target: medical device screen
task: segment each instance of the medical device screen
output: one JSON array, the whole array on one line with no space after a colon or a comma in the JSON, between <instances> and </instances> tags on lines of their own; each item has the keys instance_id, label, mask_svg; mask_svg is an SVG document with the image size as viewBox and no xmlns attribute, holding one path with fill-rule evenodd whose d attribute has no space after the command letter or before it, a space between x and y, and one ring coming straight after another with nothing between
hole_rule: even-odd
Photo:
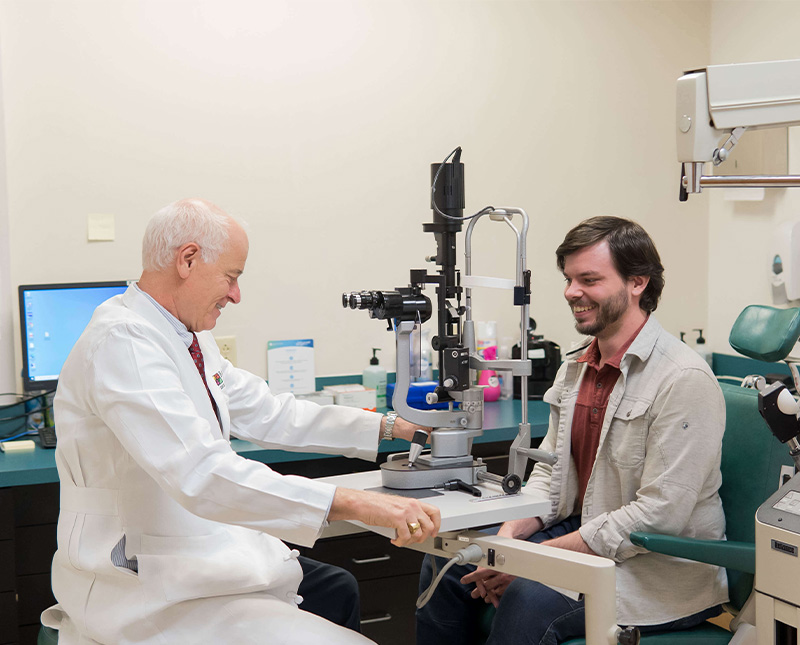
<instances>
[{"instance_id":1,"label":"medical device screen","mask_svg":"<svg viewBox=\"0 0 800 645\"><path fill-rule=\"evenodd\" d=\"M54 389L63 364L75 343L89 322L96 307L106 300L127 290L127 282L117 282L32 285L19 286L20 321L23 361L23 388L26 392Z\"/></svg>"}]
</instances>

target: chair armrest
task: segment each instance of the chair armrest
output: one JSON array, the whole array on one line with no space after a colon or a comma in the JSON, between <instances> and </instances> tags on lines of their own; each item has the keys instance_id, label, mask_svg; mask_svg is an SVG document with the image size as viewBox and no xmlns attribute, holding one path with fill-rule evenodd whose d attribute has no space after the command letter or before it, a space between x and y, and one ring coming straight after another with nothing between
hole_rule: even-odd
<instances>
[{"instance_id":1,"label":"chair armrest","mask_svg":"<svg viewBox=\"0 0 800 645\"><path fill-rule=\"evenodd\" d=\"M755 545L747 542L742 542L707 540L641 532L632 532L630 538L632 543L658 553L679 557L752 574L755 574Z\"/></svg>"}]
</instances>

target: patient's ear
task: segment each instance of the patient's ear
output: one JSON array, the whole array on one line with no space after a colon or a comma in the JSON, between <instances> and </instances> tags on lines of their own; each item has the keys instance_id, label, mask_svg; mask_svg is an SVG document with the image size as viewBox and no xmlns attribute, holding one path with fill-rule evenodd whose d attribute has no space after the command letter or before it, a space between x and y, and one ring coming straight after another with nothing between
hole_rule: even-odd
<instances>
[{"instance_id":1,"label":"patient's ear","mask_svg":"<svg viewBox=\"0 0 800 645\"><path fill-rule=\"evenodd\" d=\"M648 276L634 276L629 279L629 282L632 284L631 295L636 296L641 296L643 292L646 288L649 283L650 277Z\"/></svg>"}]
</instances>

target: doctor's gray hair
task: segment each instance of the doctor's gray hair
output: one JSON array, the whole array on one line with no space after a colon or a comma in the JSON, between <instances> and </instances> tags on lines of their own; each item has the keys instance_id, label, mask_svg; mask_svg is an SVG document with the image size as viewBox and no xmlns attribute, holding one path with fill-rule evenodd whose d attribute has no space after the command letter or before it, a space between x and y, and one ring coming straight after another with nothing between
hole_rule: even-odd
<instances>
[{"instance_id":1,"label":"doctor's gray hair","mask_svg":"<svg viewBox=\"0 0 800 645\"><path fill-rule=\"evenodd\" d=\"M175 202L159 210L148 222L143 240L142 253L142 262L144 270L149 271L163 270L174 262L177 250L186 243L194 242L200 247L201 259L207 263L215 262L224 250L229 238L229 228L232 218L221 209L210 202L200 199L184 199Z\"/></svg>"}]
</instances>

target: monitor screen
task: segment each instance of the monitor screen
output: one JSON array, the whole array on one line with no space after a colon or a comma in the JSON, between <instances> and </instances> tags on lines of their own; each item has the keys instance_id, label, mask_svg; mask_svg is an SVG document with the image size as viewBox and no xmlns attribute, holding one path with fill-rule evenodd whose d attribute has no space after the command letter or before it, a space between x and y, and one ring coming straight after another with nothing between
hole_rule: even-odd
<instances>
[{"instance_id":1,"label":"monitor screen","mask_svg":"<svg viewBox=\"0 0 800 645\"><path fill-rule=\"evenodd\" d=\"M90 320L96 307L106 300L125 291L128 285L125 281L112 282L80 283L19 286L20 324L23 362L22 377L24 391L28 392L54 389L63 364L71 350Z\"/></svg>"}]
</instances>

